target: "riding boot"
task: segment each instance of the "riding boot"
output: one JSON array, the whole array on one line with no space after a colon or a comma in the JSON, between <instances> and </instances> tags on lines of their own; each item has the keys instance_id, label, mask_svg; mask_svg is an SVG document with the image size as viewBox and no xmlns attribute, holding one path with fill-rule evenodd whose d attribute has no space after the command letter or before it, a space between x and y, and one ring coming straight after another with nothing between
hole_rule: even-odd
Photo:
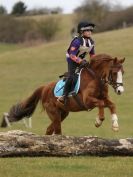
<instances>
[{"instance_id":1,"label":"riding boot","mask_svg":"<svg viewBox=\"0 0 133 177\"><path fill-rule=\"evenodd\" d=\"M71 78L68 78L65 84L63 92L63 96L58 99L58 102L59 100L62 104L66 105L68 100L68 96L70 89L71 82Z\"/></svg>"},{"instance_id":2,"label":"riding boot","mask_svg":"<svg viewBox=\"0 0 133 177\"><path fill-rule=\"evenodd\" d=\"M68 93L69 95L68 89L63 96L64 104L66 107L68 99Z\"/></svg>"}]
</instances>

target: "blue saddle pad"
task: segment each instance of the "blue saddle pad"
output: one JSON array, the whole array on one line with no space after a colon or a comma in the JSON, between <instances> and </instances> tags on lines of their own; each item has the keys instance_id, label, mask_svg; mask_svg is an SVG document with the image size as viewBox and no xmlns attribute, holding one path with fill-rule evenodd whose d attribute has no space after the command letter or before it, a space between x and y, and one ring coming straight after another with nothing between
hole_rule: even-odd
<instances>
[{"instance_id":1,"label":"blue saddle pad","mask_svg":"<svg viewBox=\"0 0 133 177\"><path fill-rule=\"evenodd\" d=\"M63 92L65 83L66 82L62 79L58 81L54 89L54 93L55 97L59 97L63 96ZM80 86L80 73L78 73L78 78L73 91L69 93L68 97L69 96L72 96L72 94L70 93L75 92L77 94L79 90Z\"/></svg>"}]
</instances>

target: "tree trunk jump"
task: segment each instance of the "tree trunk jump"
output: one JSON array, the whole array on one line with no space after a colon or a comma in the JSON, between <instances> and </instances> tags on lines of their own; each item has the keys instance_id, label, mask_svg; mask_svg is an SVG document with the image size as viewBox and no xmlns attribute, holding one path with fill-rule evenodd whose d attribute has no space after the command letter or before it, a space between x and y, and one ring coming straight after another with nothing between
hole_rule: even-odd
<instances>
[{"instance_id":1,"label":"tree trunk jump","mask_svg":"<svg viewBox=\"0 0 133 177\"><path fill-rule=\"evenodd\" d=\"M13 130L15 131L1 132L0 133L0 157L13 157L30 156L34 157L35 156L54 156L59 157L80 156L133 156L133 138L121 139L105 139L97 137L87 136L78 137L57 135L49 136L50 135L41 136L28 132L17 130Z\"/></svg>"}]
</instances>

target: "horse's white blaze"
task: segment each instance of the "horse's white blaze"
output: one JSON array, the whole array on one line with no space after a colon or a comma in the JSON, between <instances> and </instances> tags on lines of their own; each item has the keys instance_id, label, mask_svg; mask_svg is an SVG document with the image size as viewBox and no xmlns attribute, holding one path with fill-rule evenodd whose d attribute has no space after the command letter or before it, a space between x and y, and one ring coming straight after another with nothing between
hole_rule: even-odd
<instances>
[{"instance_id":1,"label":"horse's white blaze","mask_svg":"<svg viewBox=\"0 0 133 177\"><path fill-rule=\"evenodd\" d=\"M112 115L112 127L114 131L118 131L119 127L118 122L118 118L116 114L112 114L111 117Z\"/></svg>"},{"instance_id":2,"label":"horse's white blaze","mask_svg":"<svg viewBox=\"0 0 133 177\"><path fill-rule=\"evenodd\" d=\"M121 79L123 79L121 70L120 71L119 70L117 74L117 78L116 82L119 83L123 83L123 80ZM121 93L124 92L124 87L122 86L118 86L116 90L117 93Z\"/></svg>"},{"instance_id":3,"label":"horse's white blaze","mask_svg":"<svg viewBox=\"0 0 133 177\"><path fill-rule=\"evenodd\" d=\"M102 121L98 118L100 117L97 117L95 122L95 126L98 127L102 125Z\"/></svg>"}]
</instances>

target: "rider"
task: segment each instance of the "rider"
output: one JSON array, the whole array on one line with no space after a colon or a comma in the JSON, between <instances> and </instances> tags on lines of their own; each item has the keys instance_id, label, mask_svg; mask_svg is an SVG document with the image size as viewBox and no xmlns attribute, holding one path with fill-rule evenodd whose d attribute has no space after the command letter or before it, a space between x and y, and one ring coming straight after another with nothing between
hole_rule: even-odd
<instances>
[{"instance_id":1,"label":"rider","mask_svg":"<svg viewBox=\"0 0 133 177\"><path fill-rule=\"evenodd\" d=\"M91 59L95 54L94 43L94 42L91 37L91 35L94 29L95 25L95 24L85 21L81 22L80 22L77 27L78 36L75 37L70 44L69 48L68 48L66 56L67 56L68 68L68 72L69 74L64 87L63 96L58 99L58 101L62 102L65 106L67 100L68 94L69 94L71 85L73 81L74 75L75 77L75 72L76 68L80 65L84 65L88 62L85 60L85 56L89 53Z\"/></svg>"}]
</instances>

